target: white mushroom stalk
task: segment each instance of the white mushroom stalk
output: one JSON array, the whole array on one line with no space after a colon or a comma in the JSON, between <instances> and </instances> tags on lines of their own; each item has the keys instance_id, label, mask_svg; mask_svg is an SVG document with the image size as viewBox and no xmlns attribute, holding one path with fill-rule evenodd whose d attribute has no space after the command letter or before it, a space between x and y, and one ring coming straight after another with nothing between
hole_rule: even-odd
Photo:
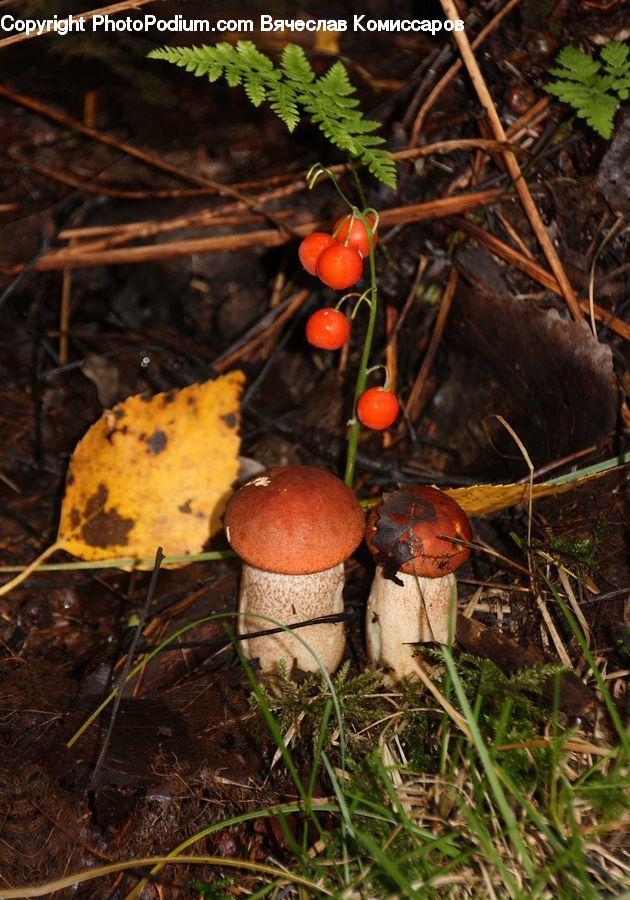
<instances>
[{"instance_id":1,"label":"white mushroom stalk","mask_svg":"<svg viewBox=\"0 0 630 900\"><path fill-rule=\"evenodd\" d=\"M375 557L377 565L366 611L366 644L370 665L385 669L385 680L390 684L404 678L417 676L417 665L413 660L416 644L432 642L446 644L454 638L457 609L457 589L454 571L469 557L470 549L457 541L469 542L471 537L470 524L464 512L454 500L436 488L425 486L408 486L384 496L381 505L370 514L366 530L366 543Z\"/></svg>"},{"instance_id":2,"label":"white mushroom stalk","mask_svg":"<svg viewBox=\"0 0 630 900\"><path fill-rule=\"evenodd\" d=\"M269 619L280 620L283 625L290 625L325 616L343 613L344 564L340 564L324 571L303 575L287 575L264 571L244 563L242 570L239 598L239 633L244 634L274 628ZM285 661L289 672L295 669L310 672L319 668L314 652L327 672L334 672L338 667L344 654L345 640L343 623L324 623L300 628L297 632L308 647L303 644L298 637L287 631L266 635L243 641L241 645L247 659L257 658L262 672L276 672L281 659Z\"/></svg>"},{"instance_id":3,"label":"white mushroom stalk","mask_svg":"<svg viewBox=\"0 0 630 900\"><path fill-rule=\"evenodd\" d=\"M368 657L371 665L389 670L385 677L387 683L416 675L416 665L413 660L416 644L432 642L446 644L451 640L454 633L457 605L457 588L455 576L451 574L435 579L400 573L396 576L403 584L399 584L385 577L381 566L377 566L368 601L366 615L366 641Z\"/></svg>"},{"instance_id":4,"label":"white mushroom stalk","mask_svg":"<svg viewBox=\"0 0 630 900\"><path fill-rule=\"evenodd\" d=\"M284 466L268 470L241 487L229 501L225 518L227 539L244 562L239 597L239 633L243 635L272 628L276 622L287 626L343 612L344 563L362 540L365 525L363 511L351 490L332 474L310 466ZM331 674L340 665L345 647L343 623L321 623L300 628L299 634L287 631L243 640L243 650L247 659L258 660L262 674L277 673L282 659L290 672L319 670L321 665Z\"/></svg>"}]
</instances>

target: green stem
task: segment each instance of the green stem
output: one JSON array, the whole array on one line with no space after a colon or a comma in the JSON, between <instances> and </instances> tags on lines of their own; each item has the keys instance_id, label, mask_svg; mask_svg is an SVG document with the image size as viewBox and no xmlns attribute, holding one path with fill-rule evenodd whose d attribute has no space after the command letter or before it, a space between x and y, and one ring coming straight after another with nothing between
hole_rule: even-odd
<instances>
[{"instance_id":1,"label":"green stem","mask_svg":"<svg viewBox=\"0 0 630 900\"><path fill-rule=\"evenodd\" d=\"M349 487L353 487L360 428L356 413L358 399L365 390L368 372L368 366L375 330L378 302L373 236L370 224L362 213L358 211L357 216L365 227L369 244L369 257L371 285L370 290L370 312L365 340L356 383L353 405L352 423L348 435L348 445L346 461L345 482Z\"/></svg>"}]
</instances>

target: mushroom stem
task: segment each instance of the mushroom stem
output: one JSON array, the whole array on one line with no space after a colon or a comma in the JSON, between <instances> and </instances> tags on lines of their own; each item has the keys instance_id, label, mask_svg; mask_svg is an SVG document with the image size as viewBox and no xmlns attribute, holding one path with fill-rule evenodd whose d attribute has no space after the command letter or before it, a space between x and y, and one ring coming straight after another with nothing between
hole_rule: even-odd
<instances>
[{"instance_id":1,"label":"mushroom stem","mask_svg":"<svg viewBox=\"0 0 630 900\"><path fill-rule=\"evenodd\" d=\"M455 575L451 574L438 578L419 577L413 574L398 573L396 577L403 581L402 586L384 577L382 566L377 566L367 606L366 623L366 634L368 657L371 665L391 669L385 680L390 683L416 675L415 666L411 663L415 644L428 642L447 643L454 633L457 601L457 591Z\"/></svg>"},{"instance_id":2,"label":"mushroom stem","mask_svg":"<svg viewBox=\"0 0 630 900\"><path fill-rule=\"evenodd\" d=\"M344 564L342 563L328 569L307 575L287 575L264 571L247 564L243 565L239 598L239 634L274 627L260 615L288 625L322 616L343 613ZM315 658L299 640L287 631L242 641L243 652L248 659L258 658L262 673L277 673L280 659L285 659L289 673L296 668L306 672L319 671L319 665ZM308 626L300 630L300 636L312 649L328 672L336 671L343 656L345 641L343 623L332 623Z\"/></svg>"}]
</instances>

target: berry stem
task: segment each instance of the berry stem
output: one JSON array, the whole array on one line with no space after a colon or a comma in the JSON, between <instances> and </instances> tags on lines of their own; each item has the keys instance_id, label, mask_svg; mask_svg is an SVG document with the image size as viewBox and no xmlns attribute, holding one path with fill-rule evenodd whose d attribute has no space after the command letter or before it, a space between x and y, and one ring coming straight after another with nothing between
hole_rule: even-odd
<instances>
[{"instance_id":1,"label":"berry stem","mask_svg":"<svg viewBox=\"0 0 630 900\"><path fill-rule=\"evenodd\" d=\"M359 398L365 392L369 368L369 362L373 341L377 315L378 301L373 228L376 229L378 222L378 213L374 210L367 210L375 215L374 221L370 223L363 212L351 203L341 189L336 177L331 171L320 164L316 162L307 173L307 183L311 190L321 174L328 175L340 197L350 209L352 215L361 221L365 229L368 241L369 251L370 288L362 294L351 318L363 299L367 300L370 309L367 329L354 392L353 411L348 434L345 476L345 482L349 487L353 487L360 430L360 423L357 416L357 406ZM354 167L351 168L352 175L357 183L358 190L364 201L362 188Z\"/></svg>"},{"instance_id":2,"label":"berry stem","mask_svg":"<svg viewBox=\"0 0 630 900\"><path fill-rule=\"evenodd\" d=\"M373 235L370 224L361 212L357 212L357 216L363 224L366 230L369 246L370 286L370 294L369 303L370 311L365 340L357 377L353 405L353 413L349 431L345 475L345 482L349 487L353 487L360 430L360 423L356 414L358 399L365 390L367 381L369 360L371 352L376 321L378 301Z\"/></svg>"}]
</instances>

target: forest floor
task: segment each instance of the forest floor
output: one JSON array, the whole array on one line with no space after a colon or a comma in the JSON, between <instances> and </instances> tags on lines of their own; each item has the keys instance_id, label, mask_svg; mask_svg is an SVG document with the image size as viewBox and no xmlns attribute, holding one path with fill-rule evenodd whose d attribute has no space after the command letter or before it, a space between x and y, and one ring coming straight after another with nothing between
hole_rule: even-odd
<instances>
[{"instance_id":1,"label":"forest floor","mask_svg":"<svg viewBox=\"0 0 630 900\"><path fill-rule=\"evenodd\" d=\"M346 663L331 685L319 676L262 686L239 657L219 616L236 610L240 563L229 557L156 571L85 565L61 548L0 598L0 898L41 896L145 898L267 896L613 897L628 887L626 734L630 582L627 475L630 419L629 110L617 111L613 141L606 141L545 90L557 51L570 44L595 55L606 41L629 39L623 2L522 0L504 5L495 1L469 5L465 31L471 40L489 26L475 56L576 302L572 309L509 176L492 128L464 68L431 93L459 57L449 35L344 32L322 48L308 32L245 35L275 60L288 39L300 42L318 75L341 58L368 118L377 120L398 165L395 191L359 170L362 196L338 152L306 121L291 135L265 104L255 110L241 91L145 58L164 35L44 37L4 46L0 106L0 399L4 435L0 453L0 577L5 584L56 542L68 465L78 441L105 412L132 395L155 395L242 370L246 382L239 410L241 471L291 464L313 464L343 477L349 419L367 317L359 309L349 343L338 353L316 350L303 337L306 320L316 307L334 305L339 296L302 270L296 255L301 235L330 226L344 211L330 182L308 190L305 173L316 162L338 167L340 183L355 204L379 210L378 305L372 364L386 364L404 413L386 432L361 431L354 486L360 500L374 499L404 482L450 488L529 482L531 461L534 484L577 472L570 490L472 516L474 550L458 574L459 616L453 649L421 648L422 680L391 687L368 668L362 619L375 565L363 545L346 564ZM383 4L366 0L364 14L383 18ZM399 3L395 15L414 18L413 3ZM321 18L321 6L306 2L299 12ZM167 523L154 544L169 552ZM228 547L220 532L204 549ZM606 460L601 477L579 479ZM202 3L191 3L184 13L205 15ZM150 652L178 632L177 644Z\"/></svg>"}]
</instances>

